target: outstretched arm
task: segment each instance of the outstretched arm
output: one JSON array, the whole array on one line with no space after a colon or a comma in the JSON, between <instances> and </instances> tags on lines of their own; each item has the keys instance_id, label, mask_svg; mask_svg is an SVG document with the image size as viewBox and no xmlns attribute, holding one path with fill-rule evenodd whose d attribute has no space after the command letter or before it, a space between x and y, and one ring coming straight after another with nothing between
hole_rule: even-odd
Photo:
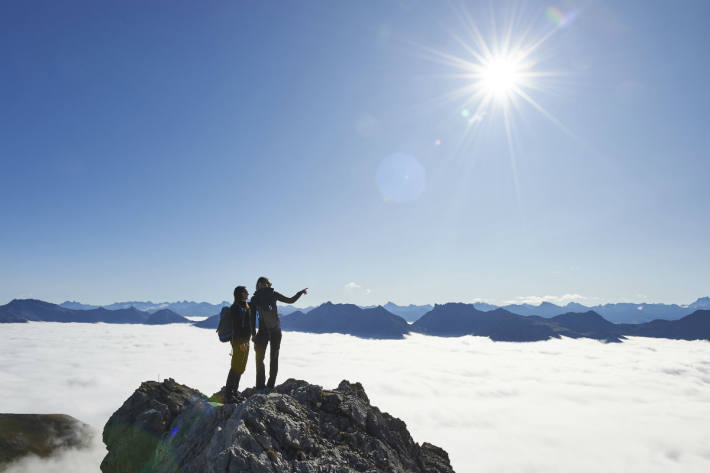
<instances>
[{"instance_id":1,"label":"outstretched arm","mask_svg":"<svg viewBox=\"0 0 710 473\"><path fill-rule=\"evenodd\" d=\"M296 302L303 294L307 294L307 288L305 288L298 292L292 297L288 298L279 293L275 291L274 294L276 297L277 301L288 304L292 304Z\"/></svg>"}]
</instances>

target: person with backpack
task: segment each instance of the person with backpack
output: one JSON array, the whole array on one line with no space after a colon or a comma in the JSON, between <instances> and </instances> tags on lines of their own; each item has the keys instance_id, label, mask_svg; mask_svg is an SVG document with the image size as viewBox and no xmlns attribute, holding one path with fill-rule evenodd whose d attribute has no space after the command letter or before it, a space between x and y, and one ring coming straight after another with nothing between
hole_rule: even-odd
<instances>
[{"instance_id":1,"label":"person with backpack","mask_svg":"<svg viewBox=\"0 0 710 473\"><path fill-rule=\"evenodd\" d=\"M282 334L276 305L277 301L288 304L294 304L302 295L307 294L307 288L303 289L290 298L284 296L274 290L271 286L271 282L265 277L260 277L256 284L256 290L251 300L251 305L258 315L258 331L253 338L256 360L256 388L261 392L273 390L278 370L278 360ZM270 365L268 382L265 383L265 368L264 364L266 349L270 343Z\"/></svg>"},{"instance_id":2,"label":"person with backpack","mask_svg":"<svg viewBox=\"0 0 710 473\"><path fill-rule=\"evenodd\" d=\"M231 363L225 390L225 403L235 403L238 399L238 390L240 379L245 370L249 352L249 340L256 335L255 314L247 301L249 295L247 289L243 286L237 286L234 290L234 301L229 310L223 317L228 317L225 321L228 328L231 321L231 340L232 350Z\"/></svg>"}]
</instances>

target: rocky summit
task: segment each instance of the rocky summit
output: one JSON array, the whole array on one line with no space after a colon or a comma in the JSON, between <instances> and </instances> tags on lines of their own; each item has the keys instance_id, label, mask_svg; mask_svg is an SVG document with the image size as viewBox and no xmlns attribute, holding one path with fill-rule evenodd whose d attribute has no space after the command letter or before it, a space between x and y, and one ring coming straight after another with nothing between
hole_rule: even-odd
<instances>
[{"instance_id":1,"label":"rocky summit","mask_svg":"<svg viewBox=\"0 0 710 473\"><path fill-rule=\"evenodd\" d=\"M104 428L103 436L108 452L101 465L103 473L168 472L194 473L211 472L228 473L248 472L341 473L367 472L410 473L453 473L447 453L442 449L427 443L420 445L413 441L404 422L372 406L361 384L342 381L336 389L328 390L301 380L289 379L268 394L258 394L252 389L246 390L239 404L221 404L217 394L209 398L198 391L169 379L161 383L153 381L144 382L111 417Z\"/></svg>"}]
</instances>

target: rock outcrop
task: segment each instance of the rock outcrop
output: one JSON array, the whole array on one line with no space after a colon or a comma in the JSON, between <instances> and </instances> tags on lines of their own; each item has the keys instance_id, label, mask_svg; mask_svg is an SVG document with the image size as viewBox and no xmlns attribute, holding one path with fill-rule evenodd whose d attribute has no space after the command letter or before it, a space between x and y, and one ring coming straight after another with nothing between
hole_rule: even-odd
<instances>
[{"instance_id":1,"label":"rock outcrop","mask_svg":"<svg viewBox=\"0 0 710 473\"><path fill-rule=\"evenodd\" d=\"M27 455L32 454L42 457L47 457L65 448L81 448L89 446L92 435L91 427L68 415L54 414L0 414L0 471L4 465Z\"/></svg>"},{"instance_id":2,"label":"rock outcrop","mask_svg":"<svg viewBox=\"0 0 710 473\"><path fill-rule=\"evenodd\" d=\"M223 473L250 472L349 473L353 472L432 473L453 473L447 452L427 442L420 446L412 440L404 422L370 405L368 397L360 384L343 381L335 390L327 390L300 380L289 379L269 394L256 394L253 389L246 390L243 401L238 404L223 404L215 401L216 395L209 399L202 393L169 379L161 383L153 381L144 382L105 425L103 436L108 452L100 468L105 473L141 472L180 473L215 472Z\"/></svg>"}]
</instances>

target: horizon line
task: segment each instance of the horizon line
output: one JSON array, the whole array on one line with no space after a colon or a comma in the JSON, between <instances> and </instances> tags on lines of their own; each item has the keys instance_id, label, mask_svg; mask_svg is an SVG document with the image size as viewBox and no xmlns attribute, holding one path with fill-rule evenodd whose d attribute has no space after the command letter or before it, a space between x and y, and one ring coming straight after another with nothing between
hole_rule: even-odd
<instances>
[{"instance_id":1,"label":"horizon line","mask_svg":"<svg viewBox=\"0 0 710 473\"><path fill-rule=\"evenodd\" d=\"M467 302L461 301L434 302L418 304L400 304L390 300L383 303L373 304L359 304L352 302L343 302L330 300L326 300L302 306L298 306L291 304L285 304L298 310L313 307L317 307L325 303L342 304L352 304L361 307L371 307L384 306L391 303L400 307L417 306L431 306L455 303L468 304L472 305L479 304L486 304L498 307L503 307L513 305L528 305L534 307L539 307L546 303L561 307L565 307L571 304L578 304L589 308L611 304L653 305L657 304L686 307L693 303L710 296L699 296L692 301L684 304L659 302L609 301L588 305L583 302L572 300L563 303L546 300L540 300L532 302L523 300L511 300L500 303L489 302L481 299L476 299ZM200 304L205 303L212 305L219 305L230 301L224 300L215 303L203 300L202 301L182 299L182 300L154 302L150 300L134 300L118 301L105 304L95 304L80 302L76 300L66 299L61 302L55 302L30 295L26 297L16 297L0 305L5 305L15 300L28 300L32 299L59 305L66 303L74 303L99 307L104 307L116 304L137 303L146 303L158 305L163 304L190 303ZM535 298L536 296L529 297L520 299L528 299Z\"/></svg>"}]
</instances>

